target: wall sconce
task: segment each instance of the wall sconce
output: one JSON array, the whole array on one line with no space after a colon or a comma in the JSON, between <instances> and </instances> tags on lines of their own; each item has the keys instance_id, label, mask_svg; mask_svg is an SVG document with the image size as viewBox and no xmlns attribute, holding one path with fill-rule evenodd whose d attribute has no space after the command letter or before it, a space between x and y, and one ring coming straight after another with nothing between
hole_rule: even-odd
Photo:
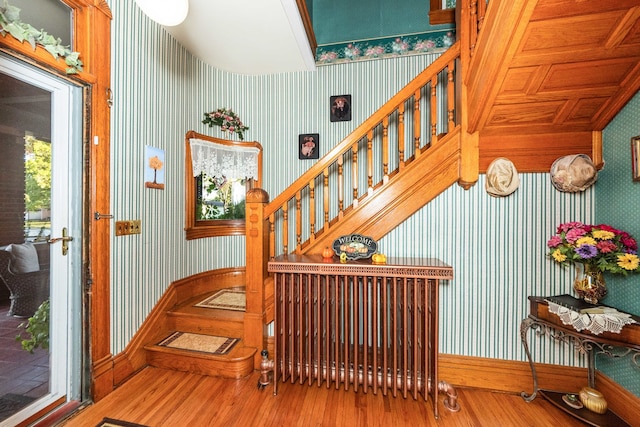
<instances>
[{"instance_id":1,"label":"wall sconce","mask_svg":"<svg viewBox=\"0 0 640 427\"><path fill-rule=\"evenodd\" d=\"M138 7L150 18L161 25L168 26L176 26L183 22L187 15L188 14L189 6L188 0L136 0Z\"/></svg>"}]
</instances>

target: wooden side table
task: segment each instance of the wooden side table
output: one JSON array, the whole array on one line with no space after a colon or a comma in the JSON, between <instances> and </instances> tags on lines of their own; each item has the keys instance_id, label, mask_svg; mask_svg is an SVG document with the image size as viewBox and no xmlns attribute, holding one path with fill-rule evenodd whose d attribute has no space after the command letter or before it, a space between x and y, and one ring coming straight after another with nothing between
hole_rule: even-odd
<instances>
[{"instance_id":1,"label":"wooden side table","mask_svg":"<svg viewBox=\"0 0 640 427\"><path fill-rule=\"evenodd\" d=\"M613 357L624 357L632 353L632 363L640 366L640 323L626 325L620 333L604 332L598 335L585 330L579 332L570 325L563 324L559 316L550 312L548 303L544 297L529 296L530 306L530 312L528 317L522 320L520 328L521 340L533 375L533 392L529 394L523 391L521 395L527 401L532 401L539 393L558 407L587 423L596 426L624 426L629 425L609 410L603 415L597 414L586 409L573 409L563 403L562 398L563 393L539 389L536 371L529 348L527 337L530 329L536 330L539 335L547 335L559 341L574 345L579 351L587 355L588 383L589 387L595 388L595 357L597 353ZM640 322L640 317L632 316L636 322ZM617 352L615 348L622 348Z\"/></svg>"}]
</instances>

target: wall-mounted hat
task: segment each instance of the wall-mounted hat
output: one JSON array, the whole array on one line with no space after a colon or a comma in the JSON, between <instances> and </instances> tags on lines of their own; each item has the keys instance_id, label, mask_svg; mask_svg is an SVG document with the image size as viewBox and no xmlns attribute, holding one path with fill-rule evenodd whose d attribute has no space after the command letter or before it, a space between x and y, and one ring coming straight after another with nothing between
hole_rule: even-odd
<instances>
[{"instance_id":1,"label":"wall-mounted hat","mask_svg":"<svg viewBox=\"0 0 640 427\"><path fill-rule=\"evenodd\" d=\"M502 197L507 196L516 191L520 183L519 175L513 163L509 160L505 158L497 158L492 161L487 170L485 187L487 192L491 195L497 197Z\"/></svg>"},{"instance_id":2,"label":"wall-mounted hat","mask_svg":"<svg viewBox=\"0 0 640 427\"><path fill-rule=\"evenodd\" d=\"M552 165L550 171L552 183L557 190L564 192L578 192L583 191L595 183L597 179L597 170L590 157L584 154L577 154L575 155L569 155L558 158Z\"/></svg>"}]
</instances>

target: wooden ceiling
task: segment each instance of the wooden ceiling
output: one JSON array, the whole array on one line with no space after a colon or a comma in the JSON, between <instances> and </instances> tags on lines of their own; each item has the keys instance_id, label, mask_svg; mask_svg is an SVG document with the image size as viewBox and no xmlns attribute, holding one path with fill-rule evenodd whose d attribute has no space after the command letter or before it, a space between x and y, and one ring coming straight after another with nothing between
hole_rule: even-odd
<instances>
[{"instance_id":1,"label":"wooden ceiling","mask_svg":"<svg viewBox=\"0 0 640 427\"><path fill-rule=\"evenodd\" d=\"M478 42L465 81L469 90L469 132L479 131L482 138L494 141L516 136L550 134L578 145L582 151L590 150L593 131L601 131L640 88L640 1L634 0L598 1L580 0L490 0L485 23L480 32Z\"/></svg>"}]
</instances>

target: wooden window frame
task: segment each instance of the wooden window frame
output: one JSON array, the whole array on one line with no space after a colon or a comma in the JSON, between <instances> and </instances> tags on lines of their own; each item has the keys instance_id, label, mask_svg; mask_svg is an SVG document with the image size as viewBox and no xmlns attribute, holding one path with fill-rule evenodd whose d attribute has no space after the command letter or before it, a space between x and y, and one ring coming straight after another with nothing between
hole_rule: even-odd
<instances>
[{"instance_id":1,"label":"wooden window frame","mask_svg":"<svg viewBox=\"0 0 640 427\"><path fill-rule=\"evenodd\" d=\"M259 188L262 175L262 146L257 142L251 142L235 141L217 138L201 134L194 131L188 131L185 136L185 225L186 239L191 240L200 238L221 236L238 235L245 235L246 231L246 223L244 219L231 220L196 220L195 216L196 198L196 179L193 174L192 157L191 153L190 140L194 138L229 146L244 147L255 147L259 149L258 162L258 179L251 179L247 181L247 191L253 188Z\"/></svg>"},{"instance_id":2,"label":"wooden window frame","mask_svg":"<svg viewBox=\"0 0 640 427\"><path fill-rule=\"evenodd\" d=\"M455 23L455 8L446 9L442 9L442 0L430 0L429 23L433 25Z\"/></svg>"}]
</instances>

